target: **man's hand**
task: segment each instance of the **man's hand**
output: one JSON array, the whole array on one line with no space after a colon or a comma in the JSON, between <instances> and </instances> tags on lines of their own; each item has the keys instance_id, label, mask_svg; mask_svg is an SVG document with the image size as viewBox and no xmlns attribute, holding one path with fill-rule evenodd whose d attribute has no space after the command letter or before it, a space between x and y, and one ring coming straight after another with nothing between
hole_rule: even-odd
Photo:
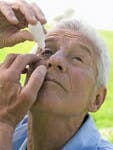
<instances>
[{"instance_id":1,"label":"man's hand","mask_svg":"<svg viewBox=\"0 0 113 150\"><path fill-rule=\"evenodd\" d=\"M37 4L32 3L32 4L27 3L25 0L15 0L15 2L11 3L11 2L9 3L3 0L0 0L0 48L8 46L12 46L15 44L22 42L26 40L33 40L33 38L30 32L26 30L21 30L28 26L28 24L36 24L37 20L41 22L41 24L42 24L46 23L46 19L45 19L44 15L41 10L37 5Z\"/></svg>"},{"instance_id":2,"label":"man's hand","mask_svg":"<svg viewBox=\"0 0 113 150\"><path fill-rule=\"evenodd\" d=\"M21 86L19 82L20 76L23 71L27 65L38 61L38 57L34 55L30 54L20 55L15 54L11 54L7 56L5 60L0 67L0 124L2 124L2 123L13 128L15 128L15 127L17 124L24 116L28 111L32 105L35 101L37 96L37 94L42 84L46 73L46 69L45 66L40 66L36 68L29 79L27 83L24 87Z\"/></svg>"},{"instance_id":3,"label":"man's hand","mask_svg":"<svg viewBox=\"0 0 113 150\"><path fill-rule=\"evenodd\" d=\"M37 56L35 55L30 54L22 55L11 54L7 56L5 60L0 66L0 150L10 150L12 149L12 145L11 147L13 133L17 123L21 120L28 111L32 105L35 101L37 96L37 94L43 82L45 74L46 74L46 69L44 66L40 66L34 70L27 83L24 87L21 86L19 82L20 76L23 71L25 71L25 66L38 61L39 60Z\"/></svg>"}]
</instances>

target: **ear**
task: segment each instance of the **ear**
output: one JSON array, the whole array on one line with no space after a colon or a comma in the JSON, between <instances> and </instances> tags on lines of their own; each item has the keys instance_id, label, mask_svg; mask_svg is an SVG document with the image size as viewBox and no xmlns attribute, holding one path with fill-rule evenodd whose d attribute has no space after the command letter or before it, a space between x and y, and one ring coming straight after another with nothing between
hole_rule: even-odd
<instances>
[{"instance_id":1,"label":"ear","mask_svg":"<svg viewBox=\"0 0 113 150\"><path fill-rule=\"evenodd\" d=\"M107 91L108 90L104 87L99 87L97 91L96 89L96 93L94 97L90 102L88 110L90 111L88 112L96 112L100 107L103 103L104 102Z\"/></svg>"}]
</instances>

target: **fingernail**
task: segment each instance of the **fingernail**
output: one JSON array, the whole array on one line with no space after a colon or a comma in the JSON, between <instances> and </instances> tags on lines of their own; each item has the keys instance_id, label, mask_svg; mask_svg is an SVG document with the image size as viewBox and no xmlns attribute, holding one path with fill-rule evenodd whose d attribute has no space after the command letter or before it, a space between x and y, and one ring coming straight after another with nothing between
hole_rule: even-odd
<instances>
[{"instance_id":1,"label":"fingernail","mask_svg":"<svg viewBox=\"0 0 113 150\"><path fill-rule=\"evenodd\" d=\"M41 18L44 24L47 22L46 18L43 16Z\"/></svg>"},{"instance_id":2,"label":"fingernail","mask_svg":"<svg viewBox=\"0 0 113 150\"><path fill-rule=\"evenodd\" d=\"M14 21L16 23L18 23L18 21L16 17L14 16L11 18L13 22Z\"/></svg>"},{"instance_id":3,"label":"fingernail","mask_svg":"<svg viewBox=\"0 0 113 150\"><path fill-rule=\"evenodd\" d=\"M37 21L36 17L34 16L31 18L35 21Z\"/></svg>"},{"instance_id":4,"label":"fingernail","mask_svg":"<svg viewBox=\"0 0 113 150\"><path fill-rule=\"evenodd\" d=\"M39 68L41 72L45 72L46 74L47 68L43 65L41 65L37 68Z\"/></svg>"}]
</instances>

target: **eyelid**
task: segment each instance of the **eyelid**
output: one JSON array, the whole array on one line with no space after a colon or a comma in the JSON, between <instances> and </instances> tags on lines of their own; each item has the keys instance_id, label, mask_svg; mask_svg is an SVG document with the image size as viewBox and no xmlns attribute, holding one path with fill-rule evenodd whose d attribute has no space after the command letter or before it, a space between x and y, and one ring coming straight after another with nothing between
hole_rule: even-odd
<instances>
[{"instance_id":1,"label":"eyelid","mask_svg":"<svg viewBox=\"0 0 113 150\"><path fill-rule=\"evenodd\" d=\"M79 61L83 63L83 60L80 56L76 56L71 59L77 59L75 60Z\"/></svg>"}]
</instances>

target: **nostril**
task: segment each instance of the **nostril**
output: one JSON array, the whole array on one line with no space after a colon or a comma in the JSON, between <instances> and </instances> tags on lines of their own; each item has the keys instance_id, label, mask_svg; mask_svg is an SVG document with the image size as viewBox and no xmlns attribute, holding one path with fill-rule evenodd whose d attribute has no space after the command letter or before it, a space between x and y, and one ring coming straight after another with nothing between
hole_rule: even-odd
<instances>
[{"instance_id":1,"label":"nostril","mask_svg":"<svg viewBox=\"0 0 113 150\"><path fill-rule=\"evenodd\" d=\"M49 62L48 67L49 68L52 66Z\"/></svg>"},{"instance_id":2,"label":"nostril","mask_svg":"<svg viewBox=\"0 0 113 150\"><path fill-rule=\"evenodd\" d=\"M47 69L48 68L49 69L53 67L55 69L56 68L58 70L63 71L63 67L61 65L51 64L53 63L48 63Z\"/></svg>"},{"instance_id":3,"label":"nostril","mask_svg":"<svg viewBox=\"0 0 113 150\"><path fill-rule=\"evenodd\" d=\"M62 67L59 65L57 66L59 70L62 70Z\"/></svg>"}]
</instances>

